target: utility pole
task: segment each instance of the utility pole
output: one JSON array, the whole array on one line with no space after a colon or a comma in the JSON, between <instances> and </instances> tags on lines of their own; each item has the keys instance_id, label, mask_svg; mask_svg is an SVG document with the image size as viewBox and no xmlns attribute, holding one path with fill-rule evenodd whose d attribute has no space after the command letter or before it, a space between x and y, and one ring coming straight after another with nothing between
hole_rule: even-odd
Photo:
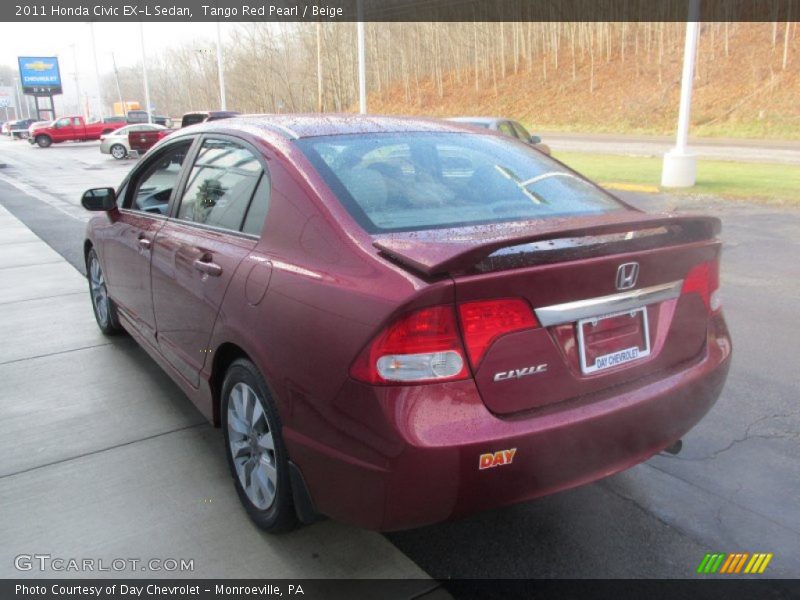
<instances>
[{"instance_id":1,"label":"utility pole","mask_svg":"<svg viewBox=\"0 0 800 600\"><path fill-rule=\"evenodd\" d=\"M365 31L363 17L364 17L363 0L357 0L357 16L358 20L357 25L358 64L359 96L359 111L362 115L367 113L366 80L365 49Z\"/></svg>"},{"instance_id":2,"label":"utility pole","mask_svg":"<svg viewBox=\"0 0 800 600\"><path fill-rule=\"evenodd\" d=\"M99 71L95 34L94 23L90 22L89 24L93 56L94 60L95 82L98 98L98 110L100 114L96 116L102 117L105 110L104 107L104 102Z\"/></svg>"},{"instance_id":3,"label":"utility pole","mask_svg":"<svg viewBox=\"0 0 800 600\"><path fill-rule=\"evenodd\" d=\"M217 60L219 83L220 97L221 103L220 107L223 111L227 110L226 95L223 65L223 54L221 36L221 25L219 20L216 23L217 49Z\"/></svg>"},{"instance_id":4,"label":"utility pole","mask_svg":"<svg viewBox=\"0 0 800 600\"><path fill-rule=\"evenodd\" d=\"M693 81L699 31L699 0L690 0L686 28L686 34L678 122L676 140L676 146L664 156L661 185L665 187L693 187L696 182L696 155L687 151Z\"/></svg>"},{"instance_id":5,"label":"utility pole","mask_svg":"<svg viewBox=\"0 0 800 600\"><path fill-rule=\"evenodd\" d=\"M144 90L145 96L145 108L148 119L147 123L152 123L152 117L150 107L150 99L149 88L146 65L146 58L144 37L143 22L140 22L140 44Z\"/></svg>"}]
</instances>

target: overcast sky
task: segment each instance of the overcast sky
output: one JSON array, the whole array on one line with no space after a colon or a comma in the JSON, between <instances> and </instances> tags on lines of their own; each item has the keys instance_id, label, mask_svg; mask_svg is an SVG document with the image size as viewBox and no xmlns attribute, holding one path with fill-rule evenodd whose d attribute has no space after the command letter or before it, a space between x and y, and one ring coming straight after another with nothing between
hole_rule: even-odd
<instances>
[{"instance_id":1,"label":"overcast sky","mask_svg":"<svg viewBox=\"0 0 800 600\"><path fill-rule=\"evenodd\" d=\"M0 62L17 70L17 56L58 56L65 96L57 99L58 104L74 103L75 83L75 60L72 47L74 43L82 94L96 95L94 67L89 23L35 23L3 24L3 31L0 37ZM112 51L118 66L137 64L140 57L139 23L94 23L98 64L101 75L112 72ZM189 23L148 23L144 24L145 47L148 54L156 54L168 47L194 41L198 47L213 47L216 39L216 23ZM234 24L222 24L223 41L233 29Z\"/></svg>"}]
</instances>

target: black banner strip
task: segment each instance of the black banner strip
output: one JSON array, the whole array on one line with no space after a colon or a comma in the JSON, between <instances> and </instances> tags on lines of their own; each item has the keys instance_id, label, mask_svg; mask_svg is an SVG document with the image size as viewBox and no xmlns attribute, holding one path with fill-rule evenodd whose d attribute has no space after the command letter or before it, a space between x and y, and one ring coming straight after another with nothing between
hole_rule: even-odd
<instances>
[{"instance_id":1,"label":"black banner strip","mask_svg":"<svg viewBox=\"0 0 800 600\"><path fill-rule=\"evenodd\" d=\"M248 22L268 21L279 22L349 22L362 20L369 22L449 22L494 21L517 22L521 21L598 22L673 22L686 21L691 0L362 0L276 0L269 2L257 0L109 0L105 1L59 0L13 0L0 3L0 20L15 22L59 21L78 22L211 22L215 21ZM699 0L700 22L740 21L757 22L790 21L800 19L800 0Z\"/></svg>"}]
</instances>

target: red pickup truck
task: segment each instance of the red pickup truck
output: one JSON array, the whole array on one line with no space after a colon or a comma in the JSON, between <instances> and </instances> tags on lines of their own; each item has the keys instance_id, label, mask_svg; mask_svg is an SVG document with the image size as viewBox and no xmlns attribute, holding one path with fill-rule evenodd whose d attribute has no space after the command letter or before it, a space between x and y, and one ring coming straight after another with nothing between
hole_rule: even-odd
<instances>
[{"instance_id":1,"label":"red pickup truck","mask_svg":"<svg viewBox=\"0 0 800 600\"><path fill-rule=\"evenodd\" d=\"M81 141L98 140L101 136L126 125L126 122L94 122L86 123L82 116L66 116L44 125L33 129L28 139L31 144L36 144L42 148L48 147L52 144L67 141Z\"/></svg>"}]
</instances>

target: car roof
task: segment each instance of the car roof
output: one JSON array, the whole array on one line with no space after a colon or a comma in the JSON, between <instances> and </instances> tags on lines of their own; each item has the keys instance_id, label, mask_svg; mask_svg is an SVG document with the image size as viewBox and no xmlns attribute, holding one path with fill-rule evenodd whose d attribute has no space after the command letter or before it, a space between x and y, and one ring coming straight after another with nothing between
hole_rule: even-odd
<instances>
[{"instance_id":1,"label":"car roof","mask_svg":"<svg viewBox=\"0 0 800 600\"><path fill-rule=\"evenodd\" d=\"M263 115L245 115L191 126L194 131L209 130L236 129L243 128L251 131L276 132L287 138L294 139L323 136L373 133L414 132L442 132L465 133L462 128L443 120L413 117L347 114L267 114Z\"/></svg>"},{"instance_id":2,"label":"car roof","mask_svg":"<svg viewBox=\"0 0 800 600\"><path fill-rule=\"evenodd\" d=\"M513 121L513 119L496 117L452 117L447 119L454 122L467 123L479 123L487 125L502 121Z\"/></svg>"}]
</instances>

